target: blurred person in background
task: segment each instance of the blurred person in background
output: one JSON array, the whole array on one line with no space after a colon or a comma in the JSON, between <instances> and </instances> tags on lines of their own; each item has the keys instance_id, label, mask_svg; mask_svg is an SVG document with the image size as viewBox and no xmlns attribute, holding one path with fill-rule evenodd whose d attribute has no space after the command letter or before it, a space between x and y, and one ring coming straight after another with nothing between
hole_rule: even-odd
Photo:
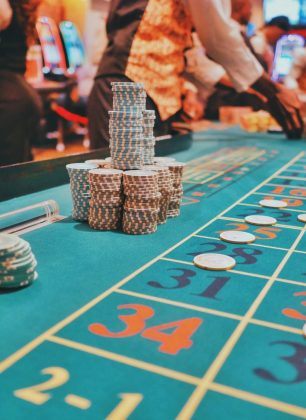
<instances>
[{"instance_id":1,"label":"blurred person in background","mask_svg":"<svg viewBox=\"0 0 306 420\"><path fill-rule=\"evenodd\" d=\"M24 75L26 68L26 56L28 47L35 37L35 29L36 15L40 0L0 0L0 97L0 165L4 165L31 160L31 143L34 136L38 135L40 116L40 100L36 93L25 80Z\"/></svg>"},{"instance_id":2,"label":"blurred person in background","mask_svg":"<svg viewBox=\"0 0 306 420\"><path fill-rule=\"evenodd\" d=\"M274 53L277 41L284 35L288 33L290 29L290 24L289 20L287 16L277 16L267 23L252 37L250 39L251 44L255 51L262 59L264 63L264 67L267 72L271 75L272 74L274 58Z\"/></svg>"},{"instance_id":3,"label":"blurred person in background","mask_svg":"<svg viewBox=\"0 0 306 420\"><path fill-rule=\"evenodd\" d=\"M292 66L289 73L286 77L284 82L286 86L290 89L294 90L298 90L306 94L306 47L300 48L295 51Z\"/></svg>"}]
</instances>

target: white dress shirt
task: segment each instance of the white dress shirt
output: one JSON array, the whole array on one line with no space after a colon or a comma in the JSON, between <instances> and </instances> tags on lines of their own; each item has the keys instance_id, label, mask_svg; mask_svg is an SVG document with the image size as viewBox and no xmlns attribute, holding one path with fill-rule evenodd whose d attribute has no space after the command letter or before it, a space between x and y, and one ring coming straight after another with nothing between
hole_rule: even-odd
<instances>
[{"instance_id":1,"label":"white dress shirt","mask_svg":"<svg viewBox=\"0 0 306 420\"><path fill-rule=\"evenodd\" d=\"M231 0L185 0L190 11L196 31L209 56L218 63L224 67L238 92L246 91L263 73L263 68L246 45L240 33L239 29L230 18L231 14Z\"/></svg>"},{"instance_id":2,"label":"white dress shirt","mask_svg":"<svg viewBox=\"0 0 306 420\"><path fill-rule=\"evenodd\" d=\"M186 63L186 67L185 71L187 74L189 76L200 84L204 90L208 91L210 95L214 91L215 86L226 73L223 67L208 58L205 52L205 50L199 39L197 34L193 32L192 36L193 40L193 48L186 51L185 55Z\"/></svg>"},{"instance_id":3,"label":"white dress shirt","mask_svg":"<svg viewBox=\"0 0 306 420\"><path fill-rule=\"evenodd\" d=\"M258 31L258 33L252 37L250 39L251 45L253 46L254 50L258 55L262 56L266 63L268 68L268 73L271 75L273 71L274 53L273 49L269 44L264 33L262 31Z\"/></svg>"}]
</instances>

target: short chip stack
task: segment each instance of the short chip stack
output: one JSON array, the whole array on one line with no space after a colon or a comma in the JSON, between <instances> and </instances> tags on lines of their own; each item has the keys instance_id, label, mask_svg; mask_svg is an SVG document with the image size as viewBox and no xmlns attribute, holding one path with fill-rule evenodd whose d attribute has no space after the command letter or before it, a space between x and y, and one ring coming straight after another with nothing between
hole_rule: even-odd
<instances>
[{"instance_id":1,"label":"short chip stack","mask_svg":"<svg viewBox=\"0 0 306 420\"><path fill-rule=\"evenodd\" d=\"M89 203L90 195L90 190L88 177L88 173L90 170L98 168L98 165L94 164L82 163L75 163L66 165L69 174L70 180L70 187L72 196L73 206L72 216L74 220L79 221L84 221L88 220Z\"/></svg>"},{"instance_id":2,"label":"short chip stack","mask_svg":"<svg viewBox=\"0 0 306 420\"><path fill-rule=\"evenodd\" d=\"M29 243L17 236L10 234L0 234L0 288L14 288L23 287L32 284L38 277L36 270L37 262L33 254Z\"/></svg>"},{"instance_id":3,"label":"short chip stack","mask_svg":"<svg viewBox=\"0 0 306 420\"><path fill-rule=\"evenodd\" d=\"M122 191L122 171L115 169L105 169L94 169L89 172L89 179L91 196L88 221L90 226L91 227L98 230L118 230L121 226L123 198Z\"/></svg>"},{"instance_id":4,"label":"short chip stack","mask_svg":"<svg viewBox=\"0 0 306 420\"><path fill-rule=\"evenodd\" d=\"M158 175L156 172L143 170L134 170L130 171L126 171L123 175L123 181L125 198L122 227L124 232L130 234L145 234L154 233L157 229L160 195L158 188Z\"/></svg>"},{"instance_id":5,"label":"short chip stack","mask_svg":"<svg viewBox=\"0 0 306 420\"><path fill-rule=\"evenodd\" d=\"M113 110L109 112L110 119L109 122L110 148L113 167L124 170L141 168L144 163L143 148L143 112L145 109L146 99L146 95L143 84L139 83L112 82L113 100Z\"/></svg>"},{"instance_id":6,"label":"short chip stack","mask_svg":"<svg viewBox=\"0 0 306 420\"><path fill-rule=\"evenodd\" d=\"M144 165L154 165L155 147L154 126L155 122L155 118L156 118L154 110L143 110L143 149L144 161Z\"/></svg>"},{"instance_id":7,"label":"short chip stack","mask_svg":"<svg viewBox=\"0 0 306 420\"><path fill-rule=\"evenodd\" d=\"M143 167L144 170L148 170L152 171L157 172L158 176L158 185L159 191L161 195L159 205L158 224L162 224L166 223L167 219L167 214L169 206L173 191L172 174L167 166L152 165L148 165Z\"/></svg>"},{"instance_id":8,"label":"short chip stack","mask_svg":"<svg viewBox=\"0 0 306 420\"><path fill-rule=\"evenodd\" d=\"M182 181L184 166L185 168L185 163L177 162L166 162L160 165L167 166L171 172L172 178L172 193L167 213L167 217L176 217L180 215L181 199L182 199L183 191Z\"/></svg>"}]
</instances>

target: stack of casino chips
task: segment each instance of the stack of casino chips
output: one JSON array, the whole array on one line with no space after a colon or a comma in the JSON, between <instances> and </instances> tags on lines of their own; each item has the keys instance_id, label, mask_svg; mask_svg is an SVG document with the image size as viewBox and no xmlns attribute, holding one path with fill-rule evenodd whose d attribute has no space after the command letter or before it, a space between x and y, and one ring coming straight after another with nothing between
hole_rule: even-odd
<instances>
[{"instance_id":1,"label":"stack of casino chips","mask_svg":"<svg viewBox=\"0 0 306 420\"><path fill-rule=\"evenodd\" d=\"M171 173L172 177L172 187L173 187L168 209L167 213L167 217L176 217L180 215L180 211L181 203L183 192L182 180L184 167L185 167L185 163L178 162L166 162L160 165L168 167Z\"/></svg>"},{"instance_id":2,"label":"stack of casino chips","mask_svg":"<svg viewBox=\"0 0 306 420\"><path fill-rule=\"evenodd\" d=\"M158 224L162 224L166 223L167 219L167 214L169 206L170 201L173 193L173 189L172 174L167 166L155 165L148 165L143 167L144 170L148 170L152 171L157 172L158 176L158 185L159 191L161 195L159 205Z\"/></svg>"},{"instance_id":3,"label":"stack of casino chips","mask_svg":"<svg viewBox=\"0 0 306 420\"><path fill-rule=\"evenodd\" d=\"M159 207L160 195L158 187L158 175L156 172L143 170L133 170L124 172L123 176L123 180L125 199L124 206L122 227L124 232L130 234L146 234L153 233L157 230Z\"/></svg>"},{"instance_id":4,"label":"stack of casino chips","mask_svg":"<svg viewBox=\"0 0 306 420\"><path fill-rule=\"evenodd\" d=\"M90 170L89 175L90 191L91 195L88 221L91 228L99 230L118 230L121 226L123 198L122 189L122 170L112 169L99 168L99 169Z\"/></svg>"},{"instance_id":5,"label":"stack of casino chips","mask_svg":"<svg viewBox=\"0 0 306 420\"><path fill-rule=\"evenodd\" d=\"M126 82L112 82L113 102L113 110L109 112L109 122L110 148L113 167L124 170L141 168L144 163L143 148L143 112L145 109L146 99L146 95L143 84L139 83Z\"/></svg>"},{"instance_id":6,"label":"stack of casino chips","mask_svg":"<svg viewBox=\"0 0 306 420\"><path fill-rule=\"evenodd\" d=\"M143 147L144 161L144 165L154 165L155 148L154 125L156 116L154 110L144 110L143 113Z\"/></svg>"},{"instance_id":7,"label":"stack of casino chips","mask_svg":"<svg viewBox=\"0 0 306 420\"><path fill-rule=\"evenodd\" d=\"M98 165L90 163L75 163L66 165L69 174L70 180L70 186L72 197L73 205L72 216L74 220L79 221L87 221L88 217L90 194L90 189L88 177L88 173L90 170L98 168Z\"/></svg>"},{"instance_id":8,"label":"stack of casino chips","mask_svg":"<svg viewBox=\"0 0 306 420\"><path fill-rule=\"evenodd\" d=\"M0 234L0 288L14 288L23 287L32 284L38 277L36 270L37 262L33 254L29 243L15 235L9 234Z\"/></svg>"}]
</instances>

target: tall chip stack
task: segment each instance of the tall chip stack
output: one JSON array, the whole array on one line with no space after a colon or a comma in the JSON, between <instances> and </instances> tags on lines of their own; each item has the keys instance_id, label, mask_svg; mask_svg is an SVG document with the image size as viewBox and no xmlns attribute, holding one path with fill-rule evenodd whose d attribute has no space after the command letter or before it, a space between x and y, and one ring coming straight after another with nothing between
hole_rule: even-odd
<instances>
[{"instance_id":1,"label":"tall chip stack","mask_svg":"<svg viewBox=\"0 0 306 420\"><path fill-rule=\"evenodd\" d=\"M122 191L122 175L123 171L115 169L94 169L89 172L89 179L91 195L88 222L90 227L97 230L118 230L121 226L123 198Z\"/></svg>"},{"instance_id":2,"label":"tall chip stack","mask_svg":"<svg viewBox=\"0 0 306 420\"><path fill-rule=\"evenodd\" d=\"M130 234L145 234L154 233L157 229L160 195L158 185L158 174L152 171L132 170L124 172L123 177L123 181L125 198L122 227L124 232Z\"/></svg>"},{"instance_id":3,"label":"tall chip stack","mask_svg":"<svg viewBox=\"0 0 306 420\"><path fill-rule=\"evenodd\" d=\"M143 113L143 147L144 161L144 165L154 165L155 149L155 143L154 130L155 118L156 118L154 110L144 110Z\"/></svg>"},{"instance_id":4,"label":"tall chip stack","mask_svg":"<svg viewBox=\"0 0 306 420\"><path fill-rule=\"evenodd\" d=\"M183 192L182 180L184 167L185 167L185 163L177 162L166 162L160 165L168 167L171 173L172 177L172 193L167 213L167 217L171 218L176 217L180 215L180 211L181 203Z\"/></svg>"},{"instance_id":5,"label":"tall chip stack","mask_svg":"<svg viewBox=\"0 0 306 420\"><path fill-rule=\"evenodd\" d=\"M148 170L152 171L157 172L158 176L158 186L161 196L159 204L158 224L162 224L166 223L167 219L167 214L171 197L172 197L173 189L172 174L167 166L152 165L148 165L143 167L144 170Z\"/></svg>"},{"instance_id":6,"label":"tall chip stack","mask_svg":"<svg viewBox=\"0 0 306 420\"><path fill-rule=\"evenodd\" d=\"M142 167L144 163L143 142L143 113L146 103L146 93L144 89L144 85L140 83L134 83L112 82L113 101L113 110L109 112L109 116L110 152L111 150L112 166L115 168L125 170L134 169L138 169Z\"/></svg>"},{"instance_id":7,"label":"tall chip stack","mask_svg":"<svg viewBox=\"0 0 306 420\"><path fill-rule=\"evenodd\" d=\"M171 157L155 157L155 147L154 126L156 117L154 110L146 110L146 95L143 84L128 82L112 82L113 100L113 110L109 111L110 157L103 159L92 159L83 164L75 164L67 165L70 178L73 203L73 219L80 221L88 221L90 227L97 230L123 230L126 234L139 235L154 233L158 225L166 223L168 218L178 216L180 212L181 199L183 194L182 179L184 163L180 163Z\"/></svg>"},{"instance_id":8,"label":"tall chip stack","mask_svg":"<svg viewBox=\"0 0 306 420\"><path fill-rule=\"evenodd\" d=\"M72 198L73 205L72 216L74 220L79 221L87 221L88 219L89 206L90 194L90 189L88 177L88 173L90 170L98 168L98 165L94 164L82 163L74 163L66 165L67 170L70 178L70 186Z\"/></svg>"}]
</instances>

